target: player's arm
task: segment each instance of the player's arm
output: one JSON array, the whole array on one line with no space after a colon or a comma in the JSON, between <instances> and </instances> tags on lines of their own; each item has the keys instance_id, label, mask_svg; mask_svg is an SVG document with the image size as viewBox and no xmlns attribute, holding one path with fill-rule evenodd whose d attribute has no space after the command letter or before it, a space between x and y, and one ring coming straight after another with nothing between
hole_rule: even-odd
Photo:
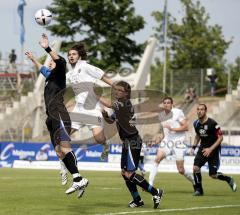
<instances>
[{"instance_id":1,"label":"player's arm","mask_svg":"<svg viewBox=\"0 0 240 215\"><path fill-rule=\"evenodd\" d=\"M52 50L49 46L49 42L48 38L46 34L42 34L42 37L39 43L41 47L45 49L46 52L50 54L51 57L54 61L60 59L60 58L56 52Z\"/></svg>"},{"instance_id":2,"label":"player's arm","mask_svg":"<svg viewBox=\"0 0 240 215\"><path fill-rule=\"evenodd\" d=\"M43 65L36 59L32 53L33 52L28 51L26 52L25 53L25 54L34 64L37 68L39 71Z\"/></svg>"},{"instance_id":3,"label":"player's arm","mask_svg":"<svg viewBox=\"0 0 240 215\"><path fill-rule=\"evenodd\" d=\"M114 86L114 82L110 79L105 76L107 75L103 75L101 79L102 81L111 86Z\"/></svg>"},{"instance_id":4,"label":"player's arm","mask_svg":"<svg viewBox=\"0 0 240 215\"><path fill-rule=\"evenodd\" d=\"M48 68L44 66L33 56L32 52L26 52L25 54L34 64L37 68L43 75L43 76L47 78L51 73L51 72Z\"/></svg>"},{"instance_id":5,"label":"player's arm","mask_svg":"<svg viewBox=\"0 0 240 215\"><path fill-rule=\"evenodd\" d=\"M173 131L179 132L188 131L188 123L187 119L185 119L179 122L180 123L180 127L178 128L172 128L172 132Z\"/></svg>"},{"instance_id":6,"label":"player's arm","mask_svg":"<svg viewBox=\"0 0 240 215\"><path fill-rule=\"evenodd\" d=\"M173 128L168 124L165 125L163 126L171 131L178 132L188 131L188 124L187 119L183 119L183 120L178 123L180 123L180 127L176 128Z\"/></svg>"},{"instance_id":7,"label":"player's arm","mask_svg":"<svg viewBox=\"0 0 240 215\"><path fill-rule=\"evenodd\" d=\"M193 142L192 148L195 150L198 145L200 141L200 136L197 134L196 133L194 140L194 144Z\"/></svg>"},{"instance_id":8,"label":"player's arm","mask_svg":"<svg viewBox=\"0 0 240 215\"><path fill-rule=\"evenodd\" d=\"M217 136L219 137L218 138L214 144L210 147L213 152L222 142L223 140L223 135L222 134Z\"/></svg>"},{"instance_id":9,"label":"player's arm","mask_svg":"<svg viewBox=\"0 0 240 215\"><path fill-rule=\"evenodd\" d=\"M155 135L151 144L151 146L154 145L158 144L163 140L165 136L162 124L160 122L159 132Z\"/></svg>"},{"instance_id":10,"label":"player's arm","mask_svg":"<svg viewBox=\"0 0 240 215\"><path fill-rule=\"evenodd\" d=\"M101 96L97 96L98 100L105 106L109 108L113 108L111 107L113 106L111 100Z\"/></svg>"},{"instance_id":11,"label":"player's arm","mask_svg":"<svg viewBox=\"0 0 240 215\"><path fill-rule=\"evenodd\" d=\"M114 123L115 119L114 118L109 116L107 112L104 110L103 109L102 114L106 122L110 124Z\"/></svg>"},{"instance_id":12,"label":"player's arm","mask_svg":"<svg viewBox=\"0 0 240 215\"><path fill-rule=\"evenodd\" d=\"M93 89L95 94L95 95L98 101L100 102L105 106L109 108L112 108L113 106L113 105L110 99L103 97L101 92L98 91L99 88L96 86L95 85Z\"/></svg>"},{"instance_id":13,"label":"player's arm","mask_svg":"<svg viewBox=\"0 0 240 215\"><path fill-rule=\"evenodd\" d=\"M193 155L195 150L198 145L200 141L200 136L197 134L196 133L194 140L194 142L191 148L190 155Z\"/></svg>"}]
</instances>

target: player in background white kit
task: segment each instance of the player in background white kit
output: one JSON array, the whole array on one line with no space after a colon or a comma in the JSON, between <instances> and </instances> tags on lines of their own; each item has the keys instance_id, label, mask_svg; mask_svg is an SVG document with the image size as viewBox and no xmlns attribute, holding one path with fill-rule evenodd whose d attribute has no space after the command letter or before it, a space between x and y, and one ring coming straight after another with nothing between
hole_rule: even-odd
<instances>
[{"instance_id":1,"label":"player in background white kit","mask_svg":"<svg viewBox=\"0 0 240 215\"><path fill-rule=\"evenodd\" d=\"M176 161L176 165L179 173L184 176L192 183L195 189L194 183L195 185L194 179L192 173L187 172L184 167L184 153L186 150L186 131L188 131L188 126L187 121L182 110L177 108L173 108L173 99L170 97L165 97L163 100L163 105L164 111L160 112L159 117L163 130L164 134L164 138L162 140L159 138L156 139L156 143L162 143L158 149L156 157L152 168L150 172L149 178L149 182L152 186L154 184L154 180L158 171L158 167L161 161L169 155L172 154L175 156Z\"/></svg>"}]
</instances>

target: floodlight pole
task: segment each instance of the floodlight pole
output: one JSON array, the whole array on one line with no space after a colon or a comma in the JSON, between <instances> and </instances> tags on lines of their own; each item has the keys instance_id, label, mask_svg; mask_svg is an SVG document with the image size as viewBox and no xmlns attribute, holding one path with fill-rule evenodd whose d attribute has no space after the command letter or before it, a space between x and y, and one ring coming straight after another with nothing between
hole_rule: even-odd
<instances>
[{"instance_id":1,"label":"floodlight pole","mask_svg":"<svg viewBox=\"0 0 240 215\"><path fill-rule=\"evenodd\" d=\"M167 0L165 0L166 14L164 18L165 19L164 22L165 23L164 27L163 31L164 29L164 51L163 56L164 60L163 71L163 93L166 93L166 81L167 65L167 23L168 25L167 20L167 16L168 18L167 13L168 15L167 10Z\"/></svg>"}]
</instances>

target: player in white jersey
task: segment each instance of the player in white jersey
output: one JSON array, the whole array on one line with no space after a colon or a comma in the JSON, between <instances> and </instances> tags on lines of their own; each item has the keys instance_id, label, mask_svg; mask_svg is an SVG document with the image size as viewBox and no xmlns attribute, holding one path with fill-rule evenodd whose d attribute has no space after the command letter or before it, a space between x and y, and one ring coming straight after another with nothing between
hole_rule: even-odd
<instances>
[{"instance_id":1,"label":"player in white jersey","mask_svg":"<svg viewBox=\"0 0 240 215\"><path fill-rule=\"evenodd\" d=\"M106 138L104 134L103 127L102 107L95 94L94 89L97 80L101 80L111 86L113 85L113 82L105 76L103 71L95 66L91 65L86 62L87 57L87 53L83 44L79 44L74 46L69 50L68 55L68 59L71 67L69 71L66 75L66 84L71 86L75 94L75 99L76 103L74 108L72 112L80 115L80 120L76 120L72 119L72 129L79 130L83 125L87 125L92 131L95 140L104 146L104 149L101 155L101 160L104 160L108 155L109 147L106 142Z\"/></svg>"},{"instance_id":2,"label":"player in white jersey","mask_svg":"<svg viewBox=\"0 0 240 215\"><path fill-rule=\"evenodd\" d=\"M164 111L160 112L159 117L164 135L164 139L157 138L156 143L161 143L159 148L151 171L149 177L149 182L152 186L154 184L154 180L156 176L160 162L169 155L173 154L175 156L177 169L180 174L185 176L187 180L188 180L192 183L194 188L195 181L192 174L186 171L184 167L184 154L186 150L186 132L188 129L187 119L186 119L182 110L177 108L173 108L173 99L170 97L165 97L163 100L163 105Z\"/></svg>"}]
</instances>

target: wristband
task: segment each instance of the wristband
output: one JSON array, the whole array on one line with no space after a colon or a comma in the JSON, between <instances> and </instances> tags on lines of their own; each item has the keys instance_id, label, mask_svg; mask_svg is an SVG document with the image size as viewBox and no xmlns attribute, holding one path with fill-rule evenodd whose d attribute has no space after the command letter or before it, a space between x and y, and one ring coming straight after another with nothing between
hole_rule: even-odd
<instances>
[{"instance_id":1,"label":"wristband","mask_svg":"<svg viewBox=\"0 0 240 215\"><path fill-rule=\"evenodd\" d=\"M50 53L52 50L49 46L44 50L48 53Z\"/></svg>"}]
</instances>

